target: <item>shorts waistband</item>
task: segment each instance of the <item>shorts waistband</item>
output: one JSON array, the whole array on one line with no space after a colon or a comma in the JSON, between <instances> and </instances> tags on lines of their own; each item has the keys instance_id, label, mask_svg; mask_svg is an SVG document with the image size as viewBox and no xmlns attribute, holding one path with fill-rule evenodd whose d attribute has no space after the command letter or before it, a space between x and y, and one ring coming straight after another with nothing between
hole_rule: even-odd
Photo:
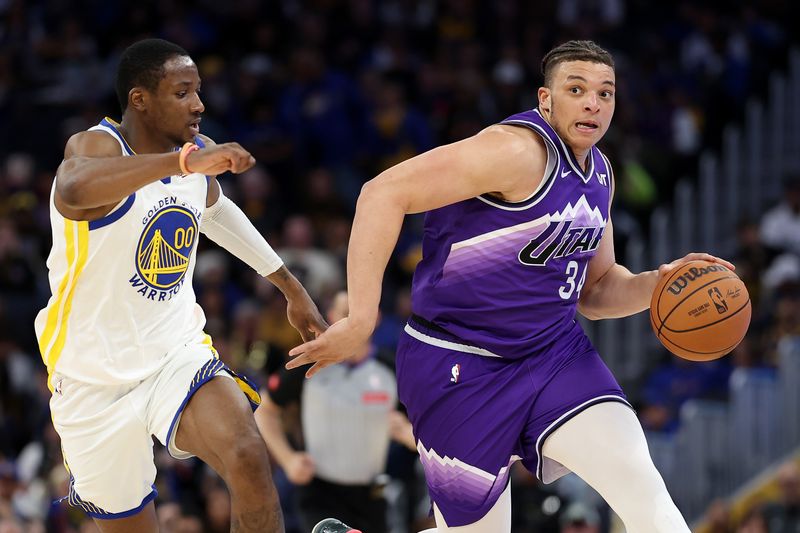
<instances>
[{"instance_id":1,"label":"shorts waistband","mask_svg":"<svg viewBox=\"0 0 800 533\"><path fill-rule=\"evenodd\" d=\"M417 315L412 314L409 319L404 329L405 332L416 339L427 344L451 350L478 355L486 357L503 358L501 356L479 347L465 343L463 340L451 334L441 327Z\"/></svg>"}]
</instances>

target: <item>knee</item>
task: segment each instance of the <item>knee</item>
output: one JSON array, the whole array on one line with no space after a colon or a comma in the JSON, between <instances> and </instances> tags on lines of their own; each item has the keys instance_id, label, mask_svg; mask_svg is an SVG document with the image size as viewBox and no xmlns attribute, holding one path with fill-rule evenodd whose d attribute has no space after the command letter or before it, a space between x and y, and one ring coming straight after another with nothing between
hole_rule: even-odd
<instances>
[{"instance_id":1,"label":"knee","mask_svg":"<svg viewBox=\"0 0 800 533\"><path fill-rule=\"evenodd\" d=\"M235 479L246 479L252 483L258 483L260 479L264 483L269 482L271 476L270 472L268 452L265 444L257 432L252 432L255 434L240 435L220 452L220 457L227 473Z\"/></svg>"}]
</instances>

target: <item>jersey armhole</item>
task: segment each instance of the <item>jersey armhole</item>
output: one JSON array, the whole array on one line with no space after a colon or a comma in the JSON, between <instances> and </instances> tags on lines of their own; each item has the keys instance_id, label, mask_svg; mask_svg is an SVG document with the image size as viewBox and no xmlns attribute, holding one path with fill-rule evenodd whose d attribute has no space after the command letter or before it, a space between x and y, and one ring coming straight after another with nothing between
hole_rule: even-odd
<instances>
[{"instance_id":1,"label":"jersey armhole","mask_svg":"<svg viewBox=\"0 0 800 533\"><path fill-rule=\"evenodd\" d=\"M515 211L524 210L538 203L547 193L550 189L556 177L555 175L560 163L560 155L552 142L536 123L524 121L507 121L500 124L526 127L538 135L543 140L546 150L547 156L547 160L543 177L538 186L527 198L514 202L505 201L484 193L476 198L488 204L501 209Z\"/></svg>"}]
</instances>

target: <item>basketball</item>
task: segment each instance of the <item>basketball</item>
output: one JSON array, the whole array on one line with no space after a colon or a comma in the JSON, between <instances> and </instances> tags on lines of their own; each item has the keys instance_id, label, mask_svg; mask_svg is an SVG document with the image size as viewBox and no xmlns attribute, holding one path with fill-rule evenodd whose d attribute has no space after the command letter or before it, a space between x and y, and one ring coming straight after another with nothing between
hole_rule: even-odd
<instances>
[{"instance_id":1,"label":"basketball","mask_svg":"<svg viewBox=\"0 0 800 533\"><path fill-rule=\"evenodd\" d=\"M751 319L751 304L748 292L744 284L736 274L721 264L704 261L691 261L679 266L659 280L651 298L650 321L657 338L673 354L692 361L710 361L725 355L735 348L745 336Z\"/></svg>"}]
</instances>

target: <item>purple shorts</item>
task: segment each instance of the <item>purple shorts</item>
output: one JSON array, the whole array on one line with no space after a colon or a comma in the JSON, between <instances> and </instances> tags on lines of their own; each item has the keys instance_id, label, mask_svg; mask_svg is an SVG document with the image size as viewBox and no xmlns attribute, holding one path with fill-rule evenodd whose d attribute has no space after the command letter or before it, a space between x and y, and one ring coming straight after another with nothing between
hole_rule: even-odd
<instances>
[{"instance_id":1,"label":"purple shorts","mask_svg":"<svg viewBox=\"0 0 800 533\"><path fill-rule=\"evenodd\" d=\"M563 336L546 354L522 359L508 359L478 354L482 351L447 334L412 320L406 327L397 350L397 373L399 398L406 407L413 427L431 498L451 527L467 525L480 519L490 510L508 483L511 464L519 459L546 484L570 472L560 464L542 457L541 450L545 439L562 424L591 405L608 401L628 403L619 385L579 326L575 325L574 334Z\"/></svg>"}]
</instances>

